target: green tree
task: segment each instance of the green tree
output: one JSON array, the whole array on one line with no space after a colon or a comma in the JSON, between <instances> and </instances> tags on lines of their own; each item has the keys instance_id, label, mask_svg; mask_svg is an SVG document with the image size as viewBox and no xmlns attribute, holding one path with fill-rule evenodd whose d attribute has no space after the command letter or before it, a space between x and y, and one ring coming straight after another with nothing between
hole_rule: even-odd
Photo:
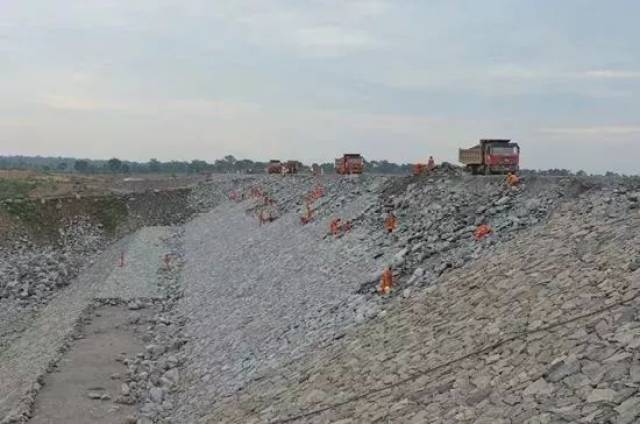
<instances>
[{"instance_id":1,"label":"green tree","mask_svg":"<svg viewBox=\"0 0 640 424\"><path fill-rule=\"evenodd\" d=\"M161 164L157 159L153 158L148 162L148 167L149 171L153 173L157 173L161 171Z\"/></svg>"},{"instance_id":2,"label":"green tree","mask_svg":"<svg viewBox=\"0 0 640 424\"><path fill-rule=\"evenodd\" d=\"M85 160L76 160L74 164L74 169L78 172L82 173L86 173L89 169L89 162Z\"/></svg>"},{"instance_id":3,"label":"green tree","mask_svg":"<svg viewBox=\"0 0 640 424\"><path fill-rule=\"evenodd\" d=\"M109 170L113 173L117 173L117 172L121 171L122 165L122 161L116 158L112 158L107 162Z\"/></svg>"},{"instance_id":4,"label":"green tree","mask_svg":"<svg viewBox=\"0 0 640 424\"><path fill-rule=\"evenodd\" d=\"M192 160L192 161L189 165L189 171L193 173L199 173L207 170L208 166L207 162L200 160Z\"/></svg>"}]
</instances>

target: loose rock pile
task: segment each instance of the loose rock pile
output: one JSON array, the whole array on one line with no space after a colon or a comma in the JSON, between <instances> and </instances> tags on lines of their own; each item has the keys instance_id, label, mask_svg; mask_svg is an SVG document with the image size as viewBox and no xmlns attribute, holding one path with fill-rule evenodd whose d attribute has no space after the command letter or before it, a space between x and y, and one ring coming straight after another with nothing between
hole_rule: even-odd
<instances>
[{"instance_id":1,"label":"loose rock pile","mask_svg":"<svg viewBox=\"0 0 640 424\"><path fill-rule=\"evenodd\" d=\"M32 303L44 303L53 292L69 283L76 275L87 259L102 249L105 241L102 230L83 217L76 217L67 221L60 231L59 238L54 245L48 244L43 246L35 245L27 236L14 241L10 246L0 247L0 298L21 299L23 304Z\"/></svg>"},{"instance_id":2,"label":"loose rock pile","mask_svg":"<svg viewBox=\"0 0 640 424\"><path fill-rule=\"evenodd\" d=\"M369 229L378 255L382 255L385 250L392 249L397 252L389 263L396 271L397 275L411 275L405 286L432 284L437 276L453 268L458 268L476 257L488 246L512 237L514 231L523 229L544 221L557 204L568 192L569 187L576 183L569 179L530 179L516 190L506 187L502 178L482 179L429 177L410 184L402 191L395 193L386 192L381 203L373 205L362 215L362 219ZM399 218L400 226L392 236L379 232L380 224L391 210ZM488 224L492 230L492 234L480 243L473 238L474 232L480 224Z\"/></svg>"}]
</instances>

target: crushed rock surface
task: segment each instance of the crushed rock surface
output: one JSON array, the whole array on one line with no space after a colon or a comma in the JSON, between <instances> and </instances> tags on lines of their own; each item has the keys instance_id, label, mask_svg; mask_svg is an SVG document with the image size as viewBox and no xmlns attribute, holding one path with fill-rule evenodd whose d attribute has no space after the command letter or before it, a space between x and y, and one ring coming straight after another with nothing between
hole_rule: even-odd
<instances>
[{"instance_id":1,"label":"crushed rock surface","mask_svg":"<svg viewBox=\"0 0 640 424\"><path fill-rule=\"evenodd\" d=\"M469 423L635 423L640 418L638 341L640 288L635 259L640 238L635 194L606 187L582 194L559 207L548 222L522 232L519 236L482 253L476 260L445 275L437 284L405 300L388 304L385 313L353 329L329 347L313 352L283 368L274 367L256 378L242 392L219 402L202 422L255 423L261 422L342 423L390 422Z\"/></svg>"},{"instance_id":2,"label":"crushed rock surface","mask_svg":"<svg viewBox=\"0 0 640 424\"><path fill-rule=\"evenodd\" d=\"M189 207L202 212L182 227L148 227L97 254L104 246L99 229L86 228L58 246L42 248L20 240L14 249L0 251L0 317L7 318L0 327L0 423L23 417L38 390L38 378L59 358L82 315L95 299L127 302L131 311L145 307L145 299L156 298L158 311L148 320L145 351L128 360L126 401L139 404L139 423L226 422L416 422L523 423L590 422L633 423L639 416L640 369L635 352L639 314L634 303L640 262L637 258L638 181L630 178L525 177L519 190L506 189L503 178L465 176L455 167L443 166L430 175L404 178L377 176L344 177L216 176L192 189ZM384 298L375 293L383 267L392 265L395 288ZM336 237L327 233L333 218L351 221L353 229ZM391 210L399 218L399 229L388 235L381 225ZM472 233L479 224L490 224L493 233L477 241ZM313 221L302 226L305 203L313 209ZM273 221L260 224L257 216L267 210ZM126 266L117 267L124 250Z\"/></svg>"}]
</instances>

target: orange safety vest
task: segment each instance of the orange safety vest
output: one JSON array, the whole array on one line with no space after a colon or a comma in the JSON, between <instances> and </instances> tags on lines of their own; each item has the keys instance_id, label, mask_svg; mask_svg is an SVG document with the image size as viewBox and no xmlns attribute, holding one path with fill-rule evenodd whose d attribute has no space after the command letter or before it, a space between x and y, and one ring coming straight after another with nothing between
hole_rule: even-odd
<instances>
[{"instance_id":1,"label":"orange safety vest","mask_svg":"<svg viewBox=\"0 0 640 424\"><path fill-rule=\"evenodd\" d=\"M384 224L384 228L389 232L391 232L395 230L397 226L397 220L395 216L391 215L389 215L385 220Z\"/></svg>"},{"instance_id":2,"label":"orange safety vest","mask_svg":"<svg viewBox=\"0 0 640 424\"><path fill-rule=\"evenodd\" d=\"M302 224L306 224L312 221L313 219L313 212L314 212L310 205L308 201L306 201L305 204L305 211L304 215L300 218Z\"/></svg>"},{"instance_id":3,"label":"orange safety vest","mask_svg":"<svg viewBox=\"0 0 640 424\"><path fill-rule=\"evenodd\" d=\"M335 218L337 219L333 219L330 224L330 231L332 235L337 236L339 233L341 225L340 224L341 219L339 218Z\"/></svg>"},{"instance_id":4,"label":"orange safety vest","mask_svg":"<svg viewBox=\"0 0 640 424\"><path fill-rule=\"evenodd\" d=\"M390 292L393 285L393 275L390 269L387 266L383 272L381 278L381 283L379 291L382 294L386 294Z\"/></svg>"},{"instance_id":5,"label":"orange safety vest","mask_svg":"<svg viewBox=\"0 0 640 424\"><path fill-rule=\"evenodd\" d=\"M474 235L474 236L476 240L480 240L485 237L492 232L492 231L491 227L486 224L482 224L475 230Z\"/></svg>"}]
</instances>

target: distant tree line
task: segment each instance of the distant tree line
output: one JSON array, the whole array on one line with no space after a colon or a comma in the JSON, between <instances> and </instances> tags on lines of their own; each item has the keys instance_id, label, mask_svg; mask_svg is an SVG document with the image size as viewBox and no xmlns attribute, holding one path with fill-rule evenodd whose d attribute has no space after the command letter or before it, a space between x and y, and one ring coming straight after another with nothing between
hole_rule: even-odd
<instances>
[{"instance_id":1,"label":"distant tree line","mask_svg":"<svg viewBox=\"0 0 640 424\"><path fill-rule=\"evenodd\" d=\"M116 158L112 158L108 160L96 160L59 157L23 156L0 156L0 169L34 170L39 171L73 172L85 174L110 174L131 173L135 174L154 173L176 174L221 173L265 173L267 162L254 161L247 159L236 159L233 155L228 155L211 163L202 160L182 161L173 161L163 162L153 158L146 162L127 161ZM411 172L413 166L409 164L401 165L384 160L380 161L370 161L365 163L365 172L387 174L407 174ZM319 164L325 173L335 173L333 162Z\"/></svg>"},{"instance_id":2,"label":"distant tree line","mask_svg":"<svg viewBox=\"0 0 640 424\"><path fill-rule=\"evenodd\" d=\"M80 159L59 157L0 156L0 169L9 169L47 171L72 172L87 174L132 173L154 173L189 174L206 172L223 173L234 173L238 172L251 173L263 173L266 166L266 162L257 162L247 159L237 160L234 156L229 155L212 163L201 160L183 161L173 161L163 162L153 158L146 162L127 161L116 158L105 160Z\"/></svg>"},{"instance_id":3,"label":"distant tree line","mask_svg":"<svg viewBox=\"0 0 640 424\"><path fill-rule=\"evenodd\" d=\"M89 174L110 174L133 173L137 174L152 173L177 174L220 173L264 173L268 162L254 161L247 159L236 159L233 155L228 155L211 163L202 160L162 162L154 158L146 162L127 161L116 158L105 160L80 159L65 157L17 156L0 156L0 170L21 170L50 171ZM365 173L409 175L413 170L413 164L399 164L383 160L377 161L365 161ZM563 176L587 176L586 172L581 170L576 172L566 169L553 169L541 170L521 169L520 174L527 175ZM335 169L333 161L319 164L325 174L335 173ZM621 175L608 171L605 176L612 177Z\"/></svg>"}]
</instances>

